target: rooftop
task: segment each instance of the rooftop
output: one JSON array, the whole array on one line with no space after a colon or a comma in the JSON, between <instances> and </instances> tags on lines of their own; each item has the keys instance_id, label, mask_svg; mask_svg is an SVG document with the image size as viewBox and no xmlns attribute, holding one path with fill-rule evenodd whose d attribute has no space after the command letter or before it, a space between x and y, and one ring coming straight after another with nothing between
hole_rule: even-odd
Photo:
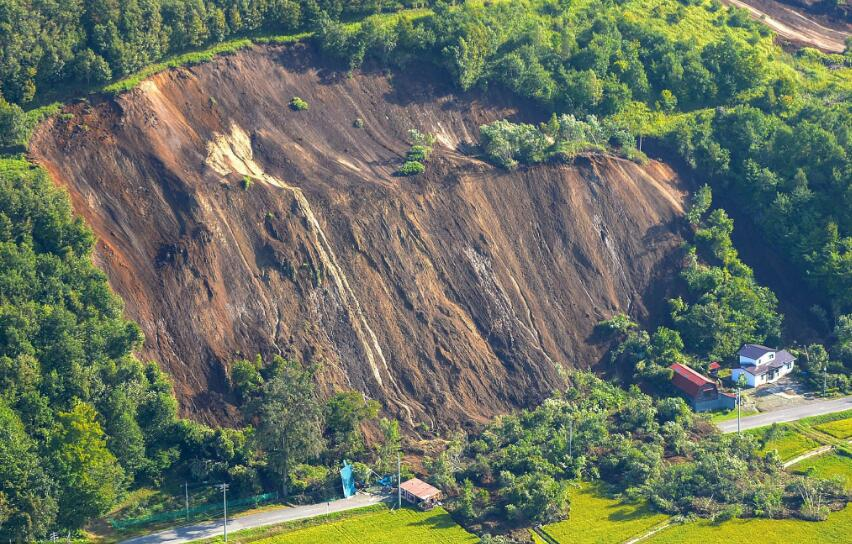
<instances>
[{"instance_id":1,"label":"rooftop","mask_svg":"<svg viewBox=\"0 0 852 544\"><path fill-rule=\"evenodd\" d=\"M676 387L692 397L696 396L704 386L709 385L715 386L715 382L687 366L676 363L669 366L674 372L672 382Z\"/></svg>"},{"instance_id":2,"label":"rooftop","mask_svg":"<svg viewBox=\"0 0 852 544\"><path fill-rule=\"evenodd\" d=\"M404 482L400 486L401 489L406 491L420 500L426 500L440 494L439 490L433 486L417 478L413 478Z\"/></svg>"},{"instance_id":3,"label":"rooftop","mask_svg":"<svg viewBox=\"0 0 852 544\"><path fill-rule=\"evenodd\" d=\"M772 370L781 368L786 364L796 360L792 354L786 350L781 350L776 352L775 358L771 361L765 364L757 366L740 366L743 370L755 376L766 374Z\"/></svg>"},{"instance_id":4,"label":"rooftop","mask_svg":"<svg viewBox=\"0 0 852 544\"><path fill-rule=\"evenodd\" d=\"M762 345L756 344L746 344L738 351L738 355L744 357L751 359L757 359L768 353L777 351L775 349L767 347Z\"/></svg>"}]
</instances>

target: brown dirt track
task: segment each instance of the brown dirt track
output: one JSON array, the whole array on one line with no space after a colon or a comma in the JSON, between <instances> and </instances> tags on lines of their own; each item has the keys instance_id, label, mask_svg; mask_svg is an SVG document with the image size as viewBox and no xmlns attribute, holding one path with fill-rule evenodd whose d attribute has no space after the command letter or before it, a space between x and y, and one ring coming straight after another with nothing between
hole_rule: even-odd
<instances>
[{"instance_id":1,"label":"brown dirt track","mask_svg":"<svg viewBox=\"0 0 852 544\"><path fill-rule=\"evenodd\" d=\"M722 0L726 4L748 10L755 19L759 19L772 29L782 39L797 45L812 47L831 53L842 53L845 48L845 41L852 31L852 25L842 21L830 20L805 11L801 8L794 8L774 0Z\"/></svg>"},{"instance_id":2,"label":"brown dirt track","mask_svg":"<svg viewBox=\"0 0 852 544\"><path fill-rule=\"evenodd\" d=\"M70 194L75 208L93 227L99 239L94 258L126 303L127 315L141 324L146 337L142 357L158 361L173 376L183 412L208 422L234 423L238 420L227 387L227 365L237 357L279 353L321 363L323 390L351 388L377 399L411 426L442 426L483 419L539 400L562 382L561 369L597 364L603 348L590 340L595 322L622 310L644 319L655 312L644 301L657 299L677 253L684 189L670 168L653 161L644 166L613 158L591 157L570 165L549 165L506 173L456 151L477 138L479 124L519 113L509 107L447 92L433 73L414 76L358 73L348 79L318 65L308 46L254 48L192 68L164 72L114 100L69 106L73 119L55 118L40 127L31 144L32 154ZM411 126L437 134L439 142L426 174L413 179L392 176L407 148L405 133ZM310 111L292 112L286 104L295 95L310 102ZM253 181L247 191L241 186L244 175ZM356 117L365 120L362 130L352 126Z\"/></svg>"}]
</instances>

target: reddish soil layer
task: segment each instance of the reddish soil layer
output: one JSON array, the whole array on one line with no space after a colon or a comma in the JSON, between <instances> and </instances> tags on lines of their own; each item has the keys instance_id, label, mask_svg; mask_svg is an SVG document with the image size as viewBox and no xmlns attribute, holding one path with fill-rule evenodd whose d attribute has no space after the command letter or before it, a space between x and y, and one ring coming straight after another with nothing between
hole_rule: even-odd
<instances>
[{"instance_id":1,"label":"reddish soil layer","mask_svg":"<svg viewBox=\"0 0 852 544\"><path fill-rule=\"evenodd\" d=\"M41 125L32 143L32 154L70 194L75 208L93 227L99 239L94 257L125 302L127 315L141 324L146 340L141 356L159 362L173 377L183 412L201 420L227 424L239 421L227 385L227 366L235 358L279 353L320 363L323 390L353 388L377 399L411 426L439 427L473 421L538 401L562 383L562 369L591 366L599 361L603 347L590 342L595 322L618 311L649 318L645 299L657 298L682 240L678 234L684 191L670 168L653 161L644 166L608 157L585 159L573 166L555 164L506 173L456 151L477 138L479 124L518 112L445 92L431 77L358 73L348 79L319 68L307 46L256 48L191 68L161 73L114 101L68 106L66 116ZM404 135L411 126L438 135L438 145L425 175L412 178L393 177L408 146ZM294 112L286 106L294 95L309 101L310 111Z\"/></svg>"}]
</instances>

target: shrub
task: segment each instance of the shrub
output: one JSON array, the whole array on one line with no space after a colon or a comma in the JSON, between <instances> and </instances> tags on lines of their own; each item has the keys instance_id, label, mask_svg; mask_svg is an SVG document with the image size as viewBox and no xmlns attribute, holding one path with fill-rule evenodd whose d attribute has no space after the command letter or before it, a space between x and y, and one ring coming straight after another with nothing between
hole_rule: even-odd
<instances>
[{"instance_id":1,"label":"shrub","mask_svg":"<svg viewBox=\"0 0 852 544\"><path fill-rule=\"evenodd\" d=\"M407 160L400 168L397 172L397 175L404 176L412 176L416 175L421 174L425 172L425 168L424 164L418 161L412 160Z\"/></svg>"},{"instance_id":2,"label":"shrub","mask_svg":"<svg viewBox=\"0 0 852 544\"><path fill-rule=\"evenodd\" d=\"M408 152L406 157L408 161L414 161L423 162L427 160L432 149L419 145L413 145Z\"/></svg>"},{"instance_id":3,"label":"shrub","mask_svg":"<svg viewBox=\"0 0 852 544\"><path fill-rule=\"evenodd\" d=\"M243 190L247 190L251 187L252 183L252 179L248 176L244 176L241 181L241 186Z\"/></svg>"},{"instance_id":4,"label":"shrub","mask_svg":"<svg viewBox=\"0 0 852 544\"><path fill-rule=\"evenodd\" d=\"M353 127L359 129L364 128L365 125L363 119L360 118L356 118L353 123Z\"/></svg>"},{"instance_id":5,"label":"shrub","mask_svg":"<svg viewBox=\"0 0 852 544\"><path fill-rule=\"evenodd\" d=\"M289 107L294 111L305 111L309 109L309 104L303 99L295 95L289 102Z\"/></svg>"}]
</instances>

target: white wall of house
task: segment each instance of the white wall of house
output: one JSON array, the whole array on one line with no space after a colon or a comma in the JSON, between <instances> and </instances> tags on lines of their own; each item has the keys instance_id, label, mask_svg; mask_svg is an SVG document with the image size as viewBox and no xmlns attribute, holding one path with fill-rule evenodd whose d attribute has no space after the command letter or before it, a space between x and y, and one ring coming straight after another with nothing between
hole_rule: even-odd
<instances>
[{"instance_id":1,"label":"white wall of house","mask_svg":"<svg viewBox=\"0 0 852 544\"><path fill-rule=\"evenodd\" d=\"M740 374L746 375L745 376L748 387L758 387L765 384L774 382L791 372L794 367L794 362L790 362L777 370L773 379L769 380L769 373L756 376L752 374L744 369L740 368L733 369L731 373L731 379L735 384L739 379Z\"/></svg>"},{"instance_id":2,"label":"white wall of house","mask_svg":"<svg viewBox=\"0 0 852 544\"><path fill-rule=\"evenodd\" d=\"M748 387L756 387L758 384L755 376L741 368L732 369L731 376L732 381L736 384L739 379L739 377L742 373L745 376Z\"/></svg>"}]
</instances>

